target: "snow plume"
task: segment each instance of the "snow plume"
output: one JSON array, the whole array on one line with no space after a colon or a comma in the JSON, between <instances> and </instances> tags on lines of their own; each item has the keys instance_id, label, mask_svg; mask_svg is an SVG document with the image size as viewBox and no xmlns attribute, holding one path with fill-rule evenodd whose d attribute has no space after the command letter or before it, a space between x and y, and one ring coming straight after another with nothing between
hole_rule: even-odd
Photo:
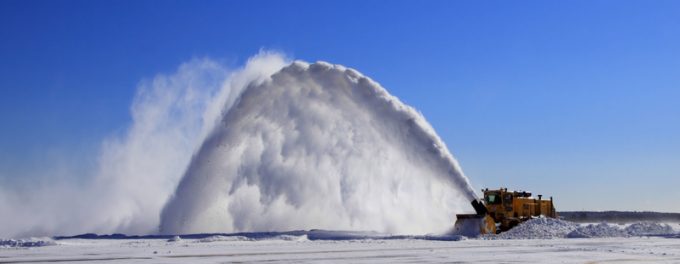
<instances>
[{"instance_id":1,"label":"snow plume","mask_svg":"<svg viewBox=\"0 0 680 264\"><path fill-rule=\"evenodd\" d=\"M351 69L325 63L288 62L282 54L262 52L249 60L243 68L231 71L211 60L194 60L180 66L176 73L157 76L140 84L131 108L132 122L126 130L103 141L94 168L80 176L63 179L51 177L57 168L47 168L44 177L24 186L0 185L0 237L18 237L44 235L71 235L89 232L139 234L164 233L258 231L303 229L366 230L406 234L419 234L444 231L452 226L456 213L470 210L469 202L474 194L456 162L431 127L417 111L403 104L372 80Z\"/></svg>"},{"instance_id":2,"label":"snow plume","mask_svg":"<svg viewBox=\"0 0 680 264\"><path fill-rule=\"evenodd\" d=\"M157 76L140 84L131 108L132 122L123 134L107 138L102 144L96 168L85 177L74 177L82 180L61 181L50 178L54 170L46 170L46 176L28 186L0 186L0 237L18 237L38 235L65 235L89 232L107 233L148 234L157 232L161 210L175 189L194 153L218 121L223 109L228 109L247 84L260 82L288 64L283 55L269 52L262 52L249 60L244 68L232 71L209 59L196 59L184 64L174 74Z\"/></svg>"},{"instance_id":3,"label":"snow plume","mask_svg":"<svg viewBox=\"0 0 680 264\"><path fill-rule=\"evenodd\" d=\"M322 62L311 64L295 62L264 80L248 83L234 105L225 107L221 121L207 138L192 159L174 195L164 209L161 217L160 232L167 234L210 232L265 231L304 229L365 230L403 234L419 234L445 231L452 226L456 213L469 210L469 202L475 195L457 163L438 136L419 112L401 102L376 83L354 70Z\"/></svg>"}]
</instances>

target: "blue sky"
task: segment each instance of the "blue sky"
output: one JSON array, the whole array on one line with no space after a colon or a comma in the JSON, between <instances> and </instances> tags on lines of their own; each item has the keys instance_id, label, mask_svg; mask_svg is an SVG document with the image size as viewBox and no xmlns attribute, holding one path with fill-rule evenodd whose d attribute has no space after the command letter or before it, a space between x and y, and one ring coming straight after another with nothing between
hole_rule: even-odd
<instances>
[{"instance_id":1,"label":"blue sky","mask_svg":"<svg viewBox=\"0 0 680 264\"><path fill-rule=\"evenodd\" d=\"M190 59L208 57L235 68L261 49L284 51L289 57L310 61L323 60L352 67L373 78L394 94L423 113L456 156L476 188L505 186L539 191L556 197L559 210L656 210L680 212L677 197L680 176L680 2L674 1L467 1L77 1L0 1L0 183L29 182L42 170L65 162L83 170L92 164L101 139L124 130L130 122L129 108L138 83L159 73L169 73Z\"/></svg>"}]
</instances>

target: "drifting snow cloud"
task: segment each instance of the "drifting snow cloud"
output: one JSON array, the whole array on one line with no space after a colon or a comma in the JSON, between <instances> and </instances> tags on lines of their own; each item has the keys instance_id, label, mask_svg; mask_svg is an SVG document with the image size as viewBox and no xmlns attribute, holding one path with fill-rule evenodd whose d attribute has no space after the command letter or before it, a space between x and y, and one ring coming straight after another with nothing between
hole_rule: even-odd
<instances>
[{"instance_id":1,"label":"drifting snow cloud","mask_svg":"<svg viewBox=\"0 0 680 264\"><path fill-rule=\"evenodd\" d=\"M282 54L262 52L249 60L242 70L230 71L210 60L194 60L180 66L176 73L159 76L141 83L131 109L132 123L124 134L103 140L96 168L86 182L54 181L25 188L0 186L0 236L57 235L90 232L140 234L163 233L254 231L302 229L366 230L418 234L443 231L450 228L457 212L466 211L474 194L457 163L432 128L415 109L405 105L376 83L354 70L325 63L288 62Z\"/></svg>"},{"instance_id":2,"label":"drifting snow cloud","mask_svg":"<svg viewBox=\"0 0 680 264\"><path fill-rule=\"evenodd\" d=\"M281 55L272 53L263 53L250 60L247 67L228 76L226 70L214 62L207 60L195 61L181 66L178 72L172 76L159 76L152 81L141 86L132 107L133 123L126 138L109 140L105 142L96 184L105 199L102 204L106 211L96 213L105 216L95 222L107 224L102 228L109 226L117 226L117 231L127 233L150 233L158 227L160 211L172 193L190 161L192 155L221 115L220 109L229 108L244 86L245 82L256 82L283 67L285 60Z\"/></svg>"},{"instance_id":3,"label":"drifting snow cloud","mask_svg":"<svg viewBox=\"0 0 680 264\"><path fill-rule=\"evenodd\" d=\"M131 108L132 124L122 136L114 136L103 141L96 169L90 173L91 177L85 182L55 182L49 179L31 186L0 186L0 214L3 218L0 227L0 236L12 237L38 235L76 234L85 232L143 234L156 233L158 227L160 212L176 187L194 152L217 121L223 109L229 108L246 83L255 82L271 75L286 64L286 59L281 54L262 52L249 60L245 68L231 72L216 62L206 59L196 59L182 65L172 75L159 75L140 84ZM50 176L51 170L44 173Z\"/></svg>"},{"instance_id":4,"label":"drifting snow cloud","mask_svg":"<svg viewBox=\"0 0 680 264\"><path fill-rule=\"evenodd\" d=\"M193 159L173 198L163 212L160 232L173 233L263 231L303 229L366 230L399 233L414 233L443 232L451 226L456 213L467 207L474 194L456 162L432 128L416 110L405 105L376 83L354 70L321 62L313 64L295 62L261 83L250 83L234 106L225 113L221 121Z\"/></svg>"}]
</instances>

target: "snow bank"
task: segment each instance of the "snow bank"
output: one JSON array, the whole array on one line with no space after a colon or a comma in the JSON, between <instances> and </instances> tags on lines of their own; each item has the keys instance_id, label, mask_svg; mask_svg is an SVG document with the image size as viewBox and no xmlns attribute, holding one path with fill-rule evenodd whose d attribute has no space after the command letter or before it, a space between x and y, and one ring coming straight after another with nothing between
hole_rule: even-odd
<instances>
[{"instance_id":1,"label":"snow bank","mask_svg":"<svg viewBox=\"0 0 680 264\"><path fill-rule=\"evenodd\" d=\"M624 229L629 234L633 236L661 235L665 235L672 234L676 233L672 227L667 224L663 224L648 222L644 222L640 223L634 223Z\"/></svg>"},{"instance_id":2,"label":"snow bank","mask_svg":"<svg viewBox=\"0 0 680 264\"><path fill-rule=\"evenodd\" d=\"M31 238L27 239L0 239L0 248L5 248L26 247L40 247L47 246L56 245L55 241L49 238Z\"/></svg>"},{"instance_id":3,"label":"snow bank","mask_svg":"<svg viewBox=\"0 0 680 264\"><path fill-rule=\"evenodd\" d=\"M270 241L274 241L278 240L283 241L288 241L301 242L309 240L307 235L295 236L297 235L277 235L270 237L265 236L259 237L253 237L234 235L215 235L196 240L197 243L201 243L222 242L226 241L230 242L239 241L263 241L265 240Z\"/></svg>"},{"instance_id":4,"label":"snow bank","mask_svg":"<svg viewBox=\"0 0 680 264\"><path fill-rule=\"evenodd\" d=\"M622 229L617 226L605 223L596 224L592 224L580 227L567 235L568 238L583 238L606 237L619 237L640 236L663 235L672 235L676 233L671 226L664 224L648 222L641 222L632 224Z\"/></svg>"},{"instance_id":5,"label":"snow bank","mask_svg":"<svg viewBox=\"0 0 680 264\"><path fill-rule=\"evenodd\" d=\"M670 225L648 222L635 223L625 228L621 228L615 225L604 223L597 224L581 225L571 222L557 219L547 218L537 218L525 222L506 232L496 235L488 235L480 237L483 239L544 239L567 238L596 238L619 237L641 236L662 235L670 236L678 234Z\"/></svg>"},{"instance_id":6,"label":"snow bank","mask_svg":"<svg viewBox=\"0 0 680 264\"><path fill-rule=\"evenodd\" d=\"M605 223L601 223L599 224L591 224L584 226L582 226L567 234L566 238L585 238L608 237L627 237L631 235L624 230L616 226Z\"/></svg>"},{"instance_id":7,"label":"snow bank","mask_svg":"<svg viewBox=\"0 0 680 264\"><path fill-rule=\"evenodd\" d=\"M557 219L549 218L536 218L522 223L508 231L494 236L486 236L483 238L500 239L548 239L563 238L567 234L576 229L578 225L574 223Z\"/></svg>"},{"instance_id":8,"label":"snow bank","mask_svg":"<svg viewBox=\"0 0 680 264\"><path fill-rule=\"evenodd\" d=\"M214 242L231 241L229 242L238 241L254 241L254 239L243 236L232 236L216 235L214 236L207 237L205 238L199 239L195 242L202 243L209 243Z\"/></svg>"},{"instance_id":9,"label":"snow bank","mask_svg":"<svg viewBox=\"0 0 680 264\"><path fill-rule=\"evenodd\" d=\"M179 236L174 236L166 241L171 242L178 242L182 241L182 238Z\"/></svg>"},{"instance_id":10,"label":"snow bank","mask_svg":"<svg viewBox=\"0 0 680 264\"><path fill-rule=\"evenodd\" d=\"M305 236L306 239L313 240L327 240L331 241L346 240L419 240L448 241L459 241L468 239L464 236L451 234L443 235L396 235L374 232L350 231L317 230L310 230Z\"/></svg>"},{"instance_id":11,"label":"snow bank","mask_svg":"<svg viewBox=\"0 0 680 264\"><path fill-rule=\"evenodd\" d=\"M309 241L307 235L298 236L290 235L280 235L273 238L271 239L274 240L293 241L298 242Z\"/></svg>"}]
</instances>

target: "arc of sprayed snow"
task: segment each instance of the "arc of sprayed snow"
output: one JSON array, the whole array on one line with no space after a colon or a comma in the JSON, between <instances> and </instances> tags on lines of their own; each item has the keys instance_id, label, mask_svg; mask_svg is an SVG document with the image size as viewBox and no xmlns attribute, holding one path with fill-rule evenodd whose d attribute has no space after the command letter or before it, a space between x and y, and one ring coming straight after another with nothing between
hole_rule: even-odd
<instances>
[{"instance_id":1,"label":"arc of sprayed snow","mask_svg":"<svg viewBox=\"0 0 680 264\"><path fill-rule=\"evenodd\" d=\"M355 70L324 62L310 64L297 60L262 82L249 84L231 108L225 111L222 121L194 157L174 196L163 210L161 228L162 233L253 231L292 228L373 228L379 231L430 231L433 225L447 225L455 205L452 201L460 191L465 205L476 196L458 164L431 126L419 112L403 103L374 81ZM408 221L409 214L420 211L422 215L417 217L424 228ZM318 195L313 188L325 188L331 193L339 193L340 197ZM326 148L328 140L346 143L339 150ZM340 124L341 131L331 131L329 123ZM381 156L381 161L365 160L372 155ZM359 135L358 139L347 139L346 134ZM362 136L374 141L364 143ZM316 177L322 169L327 174ZM332 155L343 153L340 158Z\"/></svg>"},{"instance_id":2,"label":"arc of sprayed snow","mask_svg":"<svg viewBox=\"0 0 680 264\"><path fill-rule=\"evenodd\" d=\"M458 162L449 151L445 144L422 114L414 108L405 104L398 98L392 95L383 87L378 83L354 69L345 67L344 65L333 64L323 61L318 61L312 64L303 61L297 60L288 66L283 68L281 72L294 72L299 73L308 70L313 72L332 71L337 71L344 72L351 81L355 83L364 83L363 87L370 90L376 97L381 99L392 108L403 114L407 120L414 122L416 126L422 128L422 139L425 139L422 144L432 146L432 152L441 158L449 166L450 178L457 186L467 186L466 194L470 200L475 199L476 195L472 189L468 179L464 174Z\"/></svg>"}]
</instances>

